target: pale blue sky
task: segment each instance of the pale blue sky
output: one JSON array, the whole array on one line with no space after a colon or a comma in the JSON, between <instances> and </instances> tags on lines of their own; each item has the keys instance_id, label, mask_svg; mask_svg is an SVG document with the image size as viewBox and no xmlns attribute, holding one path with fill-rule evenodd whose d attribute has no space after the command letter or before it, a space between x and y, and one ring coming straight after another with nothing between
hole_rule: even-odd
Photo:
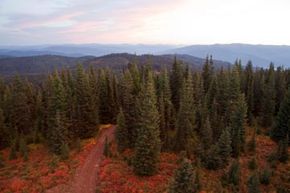
<instances>
[{"instance_id":1,"label":"pale blue sky","mask_svg":"<svg viewBox=\"0 0 290 193\"><path fill-rule=\"evenodd\" d=\"M157 44L198 44L231 43L274 44L285 44L290 45L290 28L288 22L290 15L290 0L0 0L0 45L20 45L43 44L82 43L134 43Z\"/></svg>"}]
</instances>

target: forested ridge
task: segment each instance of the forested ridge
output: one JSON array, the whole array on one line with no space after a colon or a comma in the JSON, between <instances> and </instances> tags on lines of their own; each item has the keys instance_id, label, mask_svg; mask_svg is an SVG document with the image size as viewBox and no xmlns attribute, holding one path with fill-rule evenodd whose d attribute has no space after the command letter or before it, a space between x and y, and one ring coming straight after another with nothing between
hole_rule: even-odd
<instances>
[{"instance_id":1,"label":"forested ridge","mask_svg":"<svg viewBox=\"0 0 290 193\"><path fill-rule=\"evenodd\" d=\"M96 69L92 67L85 69L82 65L78 65L76 71L66 70L60 70L48 75L45 81L38 83L32 83L24 78L16 77L10 81L0 83L0 149L10 147L9 159L13 160L18 156L28 159L29 155L28 144L35 143L41 143L46 145L52 154L56 154L62 159L68 159L70 150L77 147L80 140L86 138L94 136L97 132L96 125L112 123L117 125L116 134L117 150L121 154L128 149L133 150L134 156L128 162L137 176L151 176L157 173L161 152L173 152L180 155L179 166L168 189L169 192L197 192L201 189L198 178L197 166L211 170L217 170L223 168L229 168L228 173L222 179L225 186L230 186L231 191L238 191L240 167L239 159L244 153L253 152L253 159L249 164L253 174L246 181L249 193L260 192L258 184L268 182L270 174L268 170L258 171L255 161L256 135L268 135L276 143L278 148L271 154L270 161L287 162L290 128L290 71L281 67L276 67L271 63L267 69L259 68L254 68L250 60L244 67L238 59L234 65L227 68L216 68L212 57L207 57L201 71L193 70L175 58L171 69L165 68L155 71L149 63L141 66L136 63L131 63L119 73L114 72L108 68ZM287 192L290 187L281 183L277 191ZM251 133L251 141L246 140L247 133Z\"/></svg>"}]
</instances>

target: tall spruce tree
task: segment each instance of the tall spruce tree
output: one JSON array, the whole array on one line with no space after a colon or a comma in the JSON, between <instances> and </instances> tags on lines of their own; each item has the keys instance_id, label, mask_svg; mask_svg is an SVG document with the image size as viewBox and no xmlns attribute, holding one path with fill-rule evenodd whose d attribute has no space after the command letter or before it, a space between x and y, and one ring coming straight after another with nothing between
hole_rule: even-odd
<instances>
[{"instance_id":1,"label":"tall spruce tree","mask_svg":"<svg viewBox=\"0 0 290 193\"><path fill-rule=\"evenodd\" d=\"M265 85L263 91L262 110L262 125L265 127L271 127L273 123L274 116L275 110L275 99L276 95L275 90L275 79L274 74L275 72L273 63L271 63L267 72L265 81Z\"/></svg>"},{"instance_id":2,"label":"tall spruce tree","mask_svg":"<svg viewBox=\"0 0 290 193\"><path fill-rule=\"evenodd\" d=\"M138 117L136 100L137 96L140 93L135 93L137 88L134 89L134 84L133 79L129 70L125 70L121 79L120 84L120 88L119 88L122 92L120 93L121 103L124 114L125 119L128 131L128 142L129 147L133 148L134 147L137 136L137 132L136 131L138 126L137 125L136 126Z\"/></svg>"},{"instance_id":3,"label":"tall spruce tree","mask_svg":"<svg viewBox=\"0 0 290 193\"><path fill-rule=\"evenodd\" d=\"M214 72L214 69L212 57L211 55L210 58L207 56L204 64L203 67L202 75L203 79L205 93L207 93L210 87L212 80Z\"/></svg>"},{"instance_id":4,"label":"tall spruce tree","mask_svg":"<svg viewBox=\"0 0 290 193\"><path fill-rule=\"evenodd\" d=\"M49 124L48 143L50 150L54 153L60 155L62 154L62 149L63 145L67 145L68 141L68 135L66 113L66 99L64 91L63 83L59 77L58 73L55 73L51 80L52 81L51 86L51 92L49 100Z\"/></svg>"},{"instance_id":5,"label":"tall spruce tree","mask_svg":"<svg viewBox=\"0 0 290 193\"><path fill-rule=\"evenodd\" d=\"M175 149L178 151L184 150L188 151L192 151L194 141L196 136L195 135L194 129L195 125L195 110L193 98L193 92L192 77L190 74L185 80L183 84L180 101L180 108L177 117L177 123L176 140Z\"/></svg>"},{"instance_id":6,"label":"tall spruce tree","mask_svg":"<svg viewBox=\"0 0 290 193\"><path fill-rule=\"evenodd\" d=\"M289 132L290 134L290 89L288 89L288 92L286 96L281 104L279 111L276 118L276 124L273 128L271 134L272 138L276 141L279 142L277 141L283 140L290 137Z\"/></svg>"},{"instance_id":7,"label":"tall spruce tree","mask_svg":"<svg viewBox=\"0 0 290 193\"><path fill-rule=\"evenodd\" d=\"M194 178L195 178L193 169L191 164L188 160L184 159L183 159L179 167L175 172L175 174L172 183L169 188L169 193L194 193L198 191L194 189Z\"/></svg>"},{"instance_id":8,"label":"tall spruce tree","mask_svg":"<svg viewBox=\"0 0 290 193\"><path fill-rule=\"evenodd\" d=\"M170 80L170 84L172 93L172 102L174 106L176 112L179 110L180 100L182 92L181 90L183 82L183 70L184 72L183 66L181 62L177 60L176 56L175 55L174 62L172 68Z\"/></svg>"},{"instance_id":9,"label":"tall spruce tree","mask_svg":"<svg viewBox=\"0 0 290 193\"><path fill-rule=\"evenodd\" d=\"M76 115L75 119L78 120L78 126L81 128L75 128L78 129L78 136L82 138L89 137L93 135L96 132L95 127L98 122L97 117L98 119L97 110L97 105L95 101L94 95L91 88L89 80L88 74L86 74L82 66L83 65L78 65L77 70L75 82L76 102Z\"/></svg>"},{"instance_id":10,"label":"tall spruce tree","mask_svg":"<svg viewBox=\"0 0 290 193\"><path fill-rule=\"evenodd\" d=\"M244 91L248 108L247 114L248 122L251 126L253 123L253 119L254 119L253 115L254 105L254 79L252 62L250 61L249 61L245 69L245 84Z\"/></svg>"},{"instance_id":11,"label":"tall spruce tree","mask_svg":"<svg viewBox=\"0 0 290 193\"><path fill-rule=\"evenodd\" d=\"M163 143L162 148L164 149L168 148L167 149L171 146L170 143L169 137L168 135L170 130L174 130L173 129L175 125L175 114L173 105L171 101L171 92L170 87L168 74L166 69L163 69L161 75L160 74L159 93L159 98L158 103L160 115L160 137Z\"/></svg>"},{"instance_id":12,"label":"tall spruce tree","mask_svg":"<svg viewBox=\"0 0 290 193\"><path fill-rule=\"evenodd\" d=\"M238 157L239 156L241 151L243 151L245 143L245 128L244 123L245 125L245 119L247 111L247 107L245 101L244 95L242 94L240 94L237 100L233 106L233 110L230 119L230 124L232 143L232 152L234 157Z\"/></svg>"},{"instance_id":13,"label":"tall spruce tree","mask_svg":"<svg viewBox=\"0 0 290 193\"><path fill-rule=\"evenodd\" d=\"M159 159L160 150L161 142L160 143L159 117L157 107L157 102L154 84L153 76L152 72L148 72L144 86L141 90L139 102L139 113L137 133L137 138L135 148L135 154L133 164L134 168L134 172L138 175L144 176L148 176L152 175L156 172Z\"/></svg>"},{"instance_id":14,"label":"tall spruce tree","mask_svg":"<svg viewBox=\"0 0 290 193\"><path fill-rule=\"evenodd\" d=\"M128 132L126 123L124 114L122 109L121 108L117 118L116 138L117 143L119 152L121 152L125 150L128 146Z\"/></svg>"},{"instance_id":15,"label":"tall spruce tree","mask_svg":"<svg viewBox=\"0 0 290 193\"><path fill-rule=\"evenodd\" d=\"M218 141L219 153L220 156L222 161L222 165L227 165L228 163L228 161L232 151L231 142L231 136L228 128L227 128L223 130L220 137Z\"/></svg>"}]
</instances>

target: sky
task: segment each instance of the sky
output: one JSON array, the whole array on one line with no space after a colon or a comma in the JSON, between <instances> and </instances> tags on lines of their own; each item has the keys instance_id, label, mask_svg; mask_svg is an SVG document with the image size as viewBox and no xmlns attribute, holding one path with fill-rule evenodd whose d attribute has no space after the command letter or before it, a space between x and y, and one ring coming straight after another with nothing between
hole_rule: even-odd
<instances>
[{"instance_id":1,"label":"sky","mask_svg":"<svg viewBox=\"0 0 290 193\"><path fill-rule=\"evenodd\" d=\"M139 44L173 44L184 45L195 44L236 43L290 45L290 0L284 0L0 0L0 45L27 45L50 44L76 44L93 43L116 44L120 43Z\"/></svg>"}]
</instances>

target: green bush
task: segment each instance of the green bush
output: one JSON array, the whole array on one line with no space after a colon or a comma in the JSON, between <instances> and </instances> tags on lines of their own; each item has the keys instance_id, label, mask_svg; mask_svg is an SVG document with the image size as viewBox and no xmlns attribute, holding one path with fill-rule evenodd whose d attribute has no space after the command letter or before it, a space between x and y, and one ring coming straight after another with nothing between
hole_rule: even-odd
<instances>
[{"instance_id":1,"label":"green bush","mask_svg":"<svg viewBox=\"0 0 290 193\"><path fill-rule=\"evenodd\" d=\"M254 156L248 163L248 167L250 170L254 170L258 168L257 167L256 159Z\"/></svg>"},{"instance_id":2,"label":"green bush","mask_svg":"<svg viewBox=\"0 0 290 193\"><path fill-rule=\"evenodd\" d=\"M271 170L269 168L265 168L265 169L261 171L260 176L260 180L261 184L268 185L270 183L270 179L272 174Z\"/></svg>"}]
</instances>

